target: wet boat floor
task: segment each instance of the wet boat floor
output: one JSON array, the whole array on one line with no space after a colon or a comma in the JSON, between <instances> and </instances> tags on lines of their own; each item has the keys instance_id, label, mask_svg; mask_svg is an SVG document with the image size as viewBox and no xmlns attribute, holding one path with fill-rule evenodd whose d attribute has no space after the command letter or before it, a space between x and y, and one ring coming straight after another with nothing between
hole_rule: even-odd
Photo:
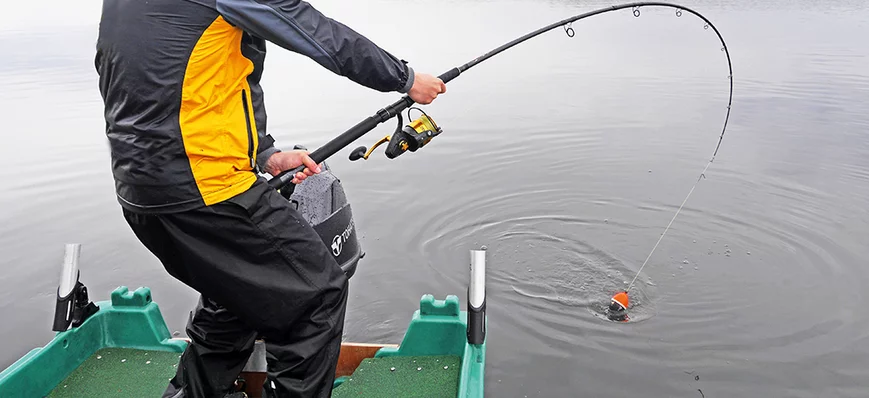
<instances>
[{"instance_id":1,"label":"wet boat floor","mask_svg":"<svg viewBox=\"0 0 869 398\"><path fill-rule=\"evenodd\" d=\"M351 376L346 379L343 383L333 390L332 398L345 398L349 397L360 398L390 398L399 397L430 398L453 397L457 396L461 358L457 356L401 356L397 357L371 358L364 359Z\"/></svg>"},{"instance_id":2,"label":"wet boat floor","mask_svg":"<svg viewBox=\"0 0 869 398\"><path fill-rule=\"evenodd\" d=\"M54 389L47 397L160 397L168 385L170 379L174 376L181 353L176 352L156 351L122 348L105 348L97 351L86 360Z\"/></svg>"},{"instance_id":3,"label":"wet boat floor","mask_svg":"<svg viewBox=\"0 0 869 398\"><path fill-rule=\"evenodd\" d=\"M160 397L165 390L170 379L174 376L181 353L123 348L105 348L97 351L52 390L47 396L52 398L85 397ZM332 398L353 397L357 398L402 397L428 398L455 397L457 393L461 358L457 356L402 356L398 357L372 358L364 359L351 376L333 390Z\"/></svg>"}]
</instances>

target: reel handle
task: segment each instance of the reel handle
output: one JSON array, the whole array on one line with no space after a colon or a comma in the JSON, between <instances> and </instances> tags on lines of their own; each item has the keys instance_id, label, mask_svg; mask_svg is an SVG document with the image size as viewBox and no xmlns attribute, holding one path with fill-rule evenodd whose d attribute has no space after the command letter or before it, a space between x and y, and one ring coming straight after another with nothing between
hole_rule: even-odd
<instances>
[{"instance_id":1,"label":"reel handle","mask_svg":"<svg viewBox=\"0 0 869 398\"><path fill-rule=\"evenodd\" d=\"M354 161L364 158L365 154L368 150L368 148L364 146L360 146L353 150L349 156L349 160Z\"/></svg>"}]
</instances>

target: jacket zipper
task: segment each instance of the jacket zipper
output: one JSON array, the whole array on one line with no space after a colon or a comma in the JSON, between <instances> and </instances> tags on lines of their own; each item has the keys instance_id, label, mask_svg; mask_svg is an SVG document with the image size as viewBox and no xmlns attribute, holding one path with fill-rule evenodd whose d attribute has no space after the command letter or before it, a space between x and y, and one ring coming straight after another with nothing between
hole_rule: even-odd
<instances>
[{"instance_id":1,"label":"jacket zipper","mask_svg":"<svg viewBox=\"0 0 869 398\"><path fill-rule=\"evenodd\" d=\"M254 143L250 116L246 91L243 89L241 93L247 130L248 142L248 156L250 160L251 168L255 170L254 155Z\"/></svg>"}]
</instances>

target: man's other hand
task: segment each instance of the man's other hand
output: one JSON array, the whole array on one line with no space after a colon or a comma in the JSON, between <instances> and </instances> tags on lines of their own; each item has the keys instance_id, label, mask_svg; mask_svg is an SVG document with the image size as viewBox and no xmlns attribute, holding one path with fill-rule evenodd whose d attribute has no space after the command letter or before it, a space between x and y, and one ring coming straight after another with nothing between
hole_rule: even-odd
<instances>
[{"instance_id":1,"label":"man's other hand","mask_svg":"<svg viewBox=\"0 0 869 398\"><path fill-rule=\"evenodd\" d=\"M441 79L431 75L422 73L416 73L414 79L413 85L409 91L408 94L415 102L423 105L430 104L438 95L446 92L446 86Z\"/></svg>"},{"instance_id":2,"label":"man's other hand","mask_svg":"<svg viewBox=\"0 0 869 398\"><path fill-rule=\"evenodd\" d=\"M307 167L301 172L297 172L294 177L291 183L299 184L308 176L320 173L321 169L310 157L308 152L303 150L290 150L292 151L279 152L272 154L269 158L266 164L265 171L273 176L275 176L282 172L293 169L303 164Z\"/></svg>"}]
</instances>

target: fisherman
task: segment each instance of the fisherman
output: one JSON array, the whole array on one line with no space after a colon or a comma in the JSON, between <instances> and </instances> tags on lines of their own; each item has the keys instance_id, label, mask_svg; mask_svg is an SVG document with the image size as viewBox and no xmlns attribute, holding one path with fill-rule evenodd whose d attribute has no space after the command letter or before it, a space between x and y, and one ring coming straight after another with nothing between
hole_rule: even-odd
<instances>
[{"instance_id":1,"label":"fisherman","mask_svg":"<svg viewBox=\"0 0 869 398\"><path fill-rule=\"evenodd\" d=\"M415 73L411 67L352 29L322 14L306 2L287 0L160 0L138 1L104 0L95 57L117 196L125 219L141 243L160 260L167 272L202 295L185 328L191 340L163 397L231 397L233 384L248 359L258 336L266 338L268 350L268 378L263 388L267 397L326 397L330 395L342 335L349 281L317 234L280 194L267 186L263 173L274 175L304 164L306 168L291 181L297 184L321 169L304 150L279 150L267 130L261 80L267 41L305 56L334 73L375 91L406 93L417 103L428 104L447 90L443 81L429 74ZM322 92L322 96L333 97L342 93Z\"/></svg>"}]
</instances>

